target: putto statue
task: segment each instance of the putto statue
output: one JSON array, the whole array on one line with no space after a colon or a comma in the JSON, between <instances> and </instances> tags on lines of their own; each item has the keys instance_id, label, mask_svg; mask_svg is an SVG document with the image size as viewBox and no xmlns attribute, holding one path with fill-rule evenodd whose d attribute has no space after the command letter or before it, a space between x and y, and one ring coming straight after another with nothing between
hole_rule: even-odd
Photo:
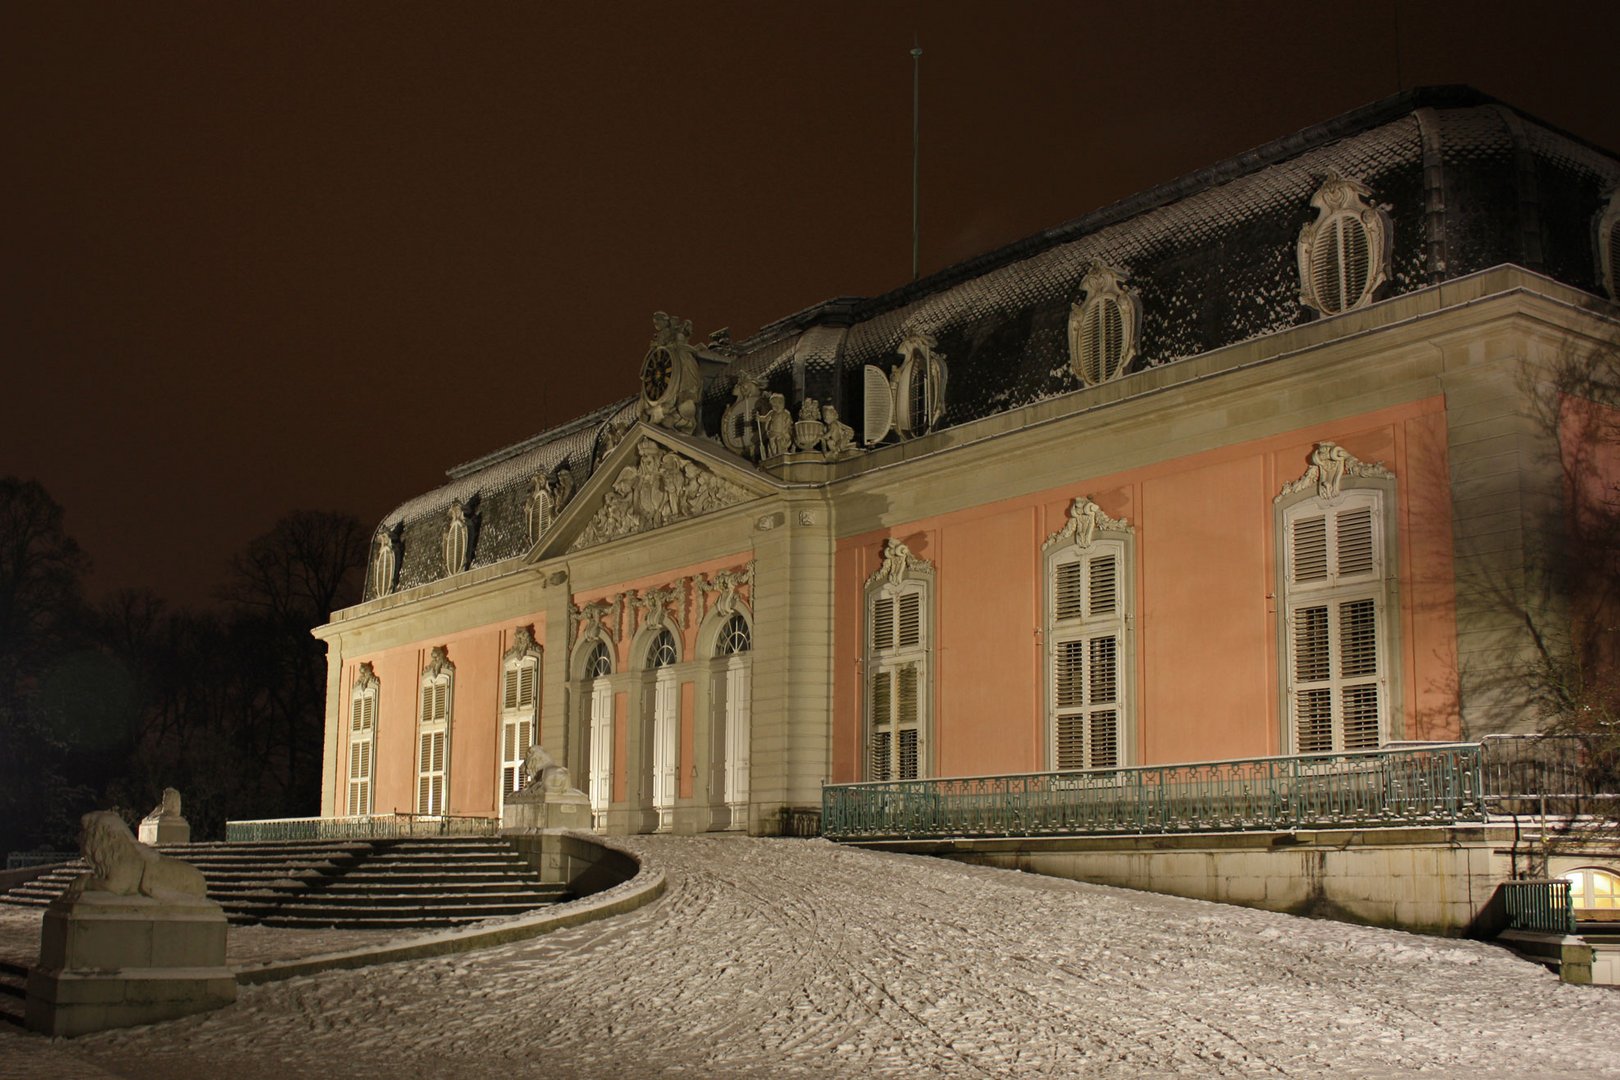
<instances>
[{"instance_id":1,"label":"putto statue","mask_svg":"<svg viewBox=\"0 0 1620 1080\"><path fill-rule=\"evenodd\" d=\"M822 407L822 420L825 427L823 446L828 460L835 460L856 453L853 428L840 420L836 407L830 403Z\"/></svg>"},{"instance_id":2,"label":"putto statue","mask_svg":"<svg viewBox=\"0 0 1620 1080\"><path fill-rule=\"evenodd\" d=\"M770 408L759 414L763 458L776 458L793 451L793 420L785 405L785 395L772 392L769 396Z\"/></svg>"}]
</instances>

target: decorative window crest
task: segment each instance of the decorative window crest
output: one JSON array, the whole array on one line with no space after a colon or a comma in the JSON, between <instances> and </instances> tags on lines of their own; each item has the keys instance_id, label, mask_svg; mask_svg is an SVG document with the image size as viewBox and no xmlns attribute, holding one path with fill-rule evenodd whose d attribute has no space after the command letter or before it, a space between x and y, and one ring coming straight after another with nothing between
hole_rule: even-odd
<instances>
[{"instance_id":1,"label":"decorative window crest","mask_svg":"<svg viewBox=\"0 0 1620 1080\"><path fill-rule=\"evenodd\" d=\"M1123 286L1127 276L1123 271L1093 261L1082 281L1083 300L1072 305L1069 323L1069 340L1071 363L1075 374L1088 386L1109 382L1124 374L1135 357L1141 317L1136 291Z\"/></svg>"},{"instance_id":2,"label":"decorative window crest","mask_svg":"<svg viewBox=\"0 0 1620 1080\"><path fill-rule=\"evenodd\" d=\"M590 602L580 607L574 608L575 620L579 626L578 640L604 636L604 618L611 612L615 611L617 606L615 602L603 599Z\"/></svg>"},{"instance_id":3,"label":"decorative window crest","mask_svg":"<svg viewBox=\"0 0 1620 1080\"><path fill-rule=\"evenodd\" d=\"M354 683L354 692L361 693L371 690L379 685L379 680L375 673L374 667L371 662L361 662L357 668Z\"/></svg>"},{"instance_id":4,"label":"decorative window crest","mask_svg":"<svg viewBox=\"0 0 1620 1080\"><path fill-rule=\"evenodd\" d=\"M423 679L434 679L446 674L454 674L455 664L449 660L447 653L447 646L439 645L431 648L428 662L423 672Z\"/></svg>"},{"instance_id":5,"label":"decorative window crest","mask_svg":"<svg viewBox=\"0 0 1620 1080\"><path fill-rule=\"evenodd\" d=\"M1620 302L1620 185L1608 192L1606 206L1599 214L1596 226L1596 245L1598 257L1600 279L1610 298Z\"/></svg>"},{"instance_id":6,"label":"decorative window crest","mask_svg":"<svg viewBox=\"0 0 1620 1080\"><path fill-rule=\"evenodd\" d=\"M753 565L751 562L745 570L723 570L715 572L710 579L710 587L719 593L713 609L723 615L733 615L738 609L740 588L752 585Z\"/></svg>"},{"instance_id":7,"label":"decorative window crest","mask_svg":"<svg viewBox=\"0 0 1620 1080\"><path fill-rule=\"evenodd\" d=\"M1087 496L1074 499L1068 512L1068 519L1062 528L1045 541L1042 548L1043 552L1048 552L1066 543L1083 550L1089 548L1102 532L1129 534L1134 532L1133 526L1124 520L1111 517L1096 503Z\"/></svg>"},{"instance_id":8,"label":"decorative window crest","mask_svg":"<svg viewBox=\"0 0 1620 1080\"><path fill-rule=\"evenodd\" d=\"M661 622L673 612L674 621L685 628L685 613L684 592L677 583L664 586L643 589L634 602L639 615L639 625L646 626Z\"/></svg>"},{"instance_id":9,"label":"decorative window crest","mask_svg":"<svg viewBox=\"0 0 1620 1080\"><path fill-rule=\"evenodd\" d=\"M370 575L371 579L371 593L374 598L392 593L397 586L398 572L403 535L403 522L379 528L375 538Z\"/></svg>"},{"instance_id":10,"label":"decorative window crest","mask_svg":"<svg viewBox=\"0 0 1620 1080\"><path fill-rule=\"evenodd\" d=\"M881 564L866 583L867 590L879 585L886 591L893 592L907 577L933 577L934 565L929 561L916 556L902 541L892 538L885 541Z\"/></svg>"},{"instance_id":11,"label":"decorative window crest","mask_svg":"<svg viewBox=\"0 0 1620 1080\"><path fill-rule=\"evenodd\" d=\"M524 625L516 628L514 632L513 644L503 655L503 663L512 663L532 657L538 658L541 654L541 650L535 638L533 625Z\"/></svg>"},{"instance_id":12,"label":"decorative window crest","mask_svg":"<svg viewBox=\"0 0 1620 1080\"><path fill-rule=\"evenodd\" d=\"M1338 498L1343 481L1348 478L1394 479L1394 474L1381 463L1362 462L1336 443L1323 442L1318 444L1309 457L1310 464L1299 478L1284 485L1274 502L1280 501L1285 497L1314 489L1318 497L1329 502Z\"/></svg>"},{"instance_id":13,"label":"decorative window crest","mask_svg":"<svg viewBox=\"0 0 1620 1080\"><path fill-rule=\"evenodd\" d=\"M464 503L458 499L453 502L448 513L448 519L443 536L443 551L446 574L456 574L468 568L472 551L478 500L476 495Z\"/></svg>"},{"instance_id":14,"label":"decorative window crest","mask_svg":"<svg viewBox=\"0 0 1620 1080\"><path fill-rule=\"evenodd\" d=\"M910 330L896 348L903 361L888 376L878 367L867 365L864 370L865 402L863 441L868 447L880 442L893 431L903 438L916 437L933 430L942 418L945 409L948 374L945 355L937 351L937 339L921 331Z\"/></svg>"},{"instance_id":15,"label":"decorative window crest","mask_svg":"<svg viewBox=\"0 0 1620 1080\"><path fill-rule=\"evenodd\" d=\"M1327 316L1347 311L1367 303L1390 275L1392 226L1387 206L1369 204L1370 189L1359 182L1330 173L1310 201L1319 214L1315 221L1302 226L1297 247L1302 303Z\"/></svg>"},{"instance_id":16,"label":"decorative window crest","mask_svg":"<svg viewBox=\"0 0 1620 1080\"><path fill-rule=\"evenodd\" d=\"M745 489L715 474L711 470L646 438L638 445L638 462L621 468L601 507L568 550L574 551L644 532L687 518L700 516L744 501L750 497Z\"/></svg>"}]
</instances>

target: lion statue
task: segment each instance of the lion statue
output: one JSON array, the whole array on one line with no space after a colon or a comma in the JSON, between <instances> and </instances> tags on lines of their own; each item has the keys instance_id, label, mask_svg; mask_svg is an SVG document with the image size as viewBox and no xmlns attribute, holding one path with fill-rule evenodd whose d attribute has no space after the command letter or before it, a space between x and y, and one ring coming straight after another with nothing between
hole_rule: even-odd
<instances>
[{"instance_id":1,"label":"lion statue","mask_svg":"<svg viewBox=\"0 0 1620 1080\"><path fill-rule=\"evenodd\" d=\"M570 774L567 768L557 763L553 757L536 742L531 745L526 752L522 768L523 782L521 790L529 790L538 780L541 790L555 793L567 791L570 786Z\"/></svg>"},{"instance_id":2,"label":"lion statue","mask_svg":"<svg viewBox=\"0 0 1620 1080\"><path fill-rule=\"evenodd\" d=\"M110 811L94 811L81 817L80 849L92 872L79 876L68 888L66 895L73 899L87 892L100 892L126 896L140 895L158 899L189 900L206 896L206 884L202 873L190 864L160 854L148 845L138 842L120 816Z\"/></svg>"}]
</instances>

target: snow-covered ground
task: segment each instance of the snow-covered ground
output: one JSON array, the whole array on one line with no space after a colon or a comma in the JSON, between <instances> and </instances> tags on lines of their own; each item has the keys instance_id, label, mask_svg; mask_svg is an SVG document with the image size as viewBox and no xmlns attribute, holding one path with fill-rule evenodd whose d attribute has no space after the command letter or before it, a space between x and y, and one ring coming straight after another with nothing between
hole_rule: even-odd
<instances>
[{"instance_id":1,"label":"snow-covered ground","mask_svg":"<svg viewBox=\"0 0 1620 1080\"><path fill-rule=\"evenodd\" d=\"M243 988L236 1006L205 1016L63 1042L0 1031L0 1077L322 1078L397 1076L479 1080L512 1077L983 1075L1140 1076L1152 1074L1392 1076L1419 1069L1446 1076L1620 1075L1620 992L1570 986L1492 945L1421 937L805 841L639 837L624 842L669 874L666 898L632 914L495 949Z\"/></svg>"}]
</instances>

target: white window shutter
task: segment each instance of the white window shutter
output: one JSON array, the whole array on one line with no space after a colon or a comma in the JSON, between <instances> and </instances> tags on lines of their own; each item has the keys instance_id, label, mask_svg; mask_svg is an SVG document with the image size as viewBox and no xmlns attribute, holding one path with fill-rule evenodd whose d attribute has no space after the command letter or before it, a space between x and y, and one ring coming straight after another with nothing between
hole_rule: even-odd
<instances>
[{"instance_id":1,"label":"white window shutter","mask_svg":"<svg viewBox=\"0 0 1620 1080\"><path fill-rule=\"evenodd\" d=\"M873 445L883 440L895 427L895 395L887 375L879 368L867 364L863 370L864 392L863 441L866 445Z\"/></svg>"}]
</instances>

